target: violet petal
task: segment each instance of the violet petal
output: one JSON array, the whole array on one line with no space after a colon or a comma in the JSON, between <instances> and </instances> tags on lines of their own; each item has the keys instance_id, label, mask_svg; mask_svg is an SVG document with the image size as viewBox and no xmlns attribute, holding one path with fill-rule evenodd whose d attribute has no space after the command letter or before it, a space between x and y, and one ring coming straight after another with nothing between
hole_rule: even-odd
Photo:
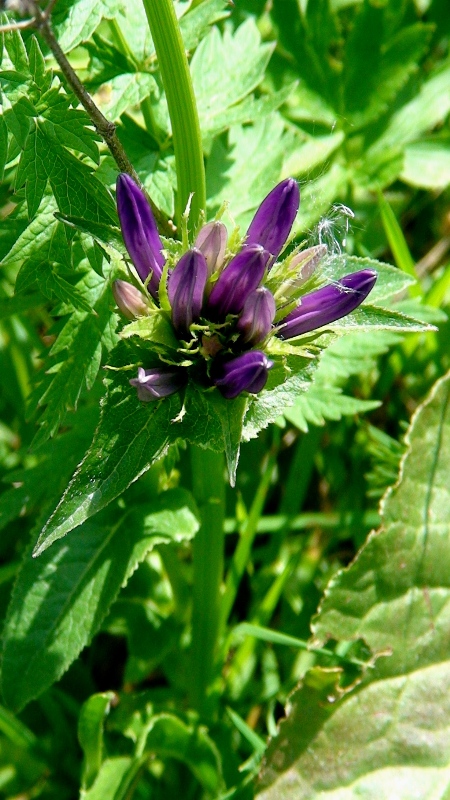
<instances>
[{"instance_id":1,"label":"violet petal","mask_svg":"<svg viewBox=\"0 0 450 800\"><path fill-rule=\"evenodd\" d=\"M120 173L117 179L117 207L122 233L127 250L140 278L144 283L151 274L148 289L153 297L157 297L159 284L165 259L162 253L163 245L159 236L155 220L148 202L144 194L134 181L126 173Z\"/></svg>"},{"instance_id":2,"label":"violet petal","mask_svg":"<svg viewBox=\"0 0 450 800\"><path fill-rule=\"evenodd\" d=\"M220 275L211 292L208 303L208 311L213 318L223 320L229 314L236 314L241 313L248 295L258 287L264 275L269 255L260 245L253 245L248 247L244 247L230 262Z\"/></svg>"},{"instance_id":3,"label":"violet petal","mask_svg":"<svg viewBox=\"0 0 450 800\"><path fill-rule=\"evenodd\" d=\"M208 270L204 256L199 250L194 248L183 255L171 274L168 281L168 295L172 310L172 321L177 332L183 336L189 336L189 328L191 324L199 319L202 308L205 288L208 275Z\"/></svg>"},{"instance_id":4,"label":"violet petal","mask_svg":"<svg viewBox=\"0 0 450 800\"><path fill-rule=\"evenodd\" d=\"M224 260L227 242L227 230L225 225L219 221L212 221L203 226L199 232L195 241L194 246L202 252L205 258L207 264L209 277L218 269L222 266Z\"/></svg>"},{"instance_id":5,"label":"violet petal","mask_svg":"<svg viewBox=\"0 0 450 800\"><path fill-rule=\"evenodd\" d=\"M213 365L212 376L213 382L226 399L234 399L244 391L255 394L260 392L266 384L269 369L274 365L262 351L249 351L227 361L219 361Z\"/></svg>"},{"instance_id":6,"label":"violet petal","mask_svg":"<svg viewBox=\"0 0 450 800\"><path fill-rule=\"evenodd\" d=\"M272 255L272 264L280 253L289 235L299 207L300 195L298 184L294 179L290 178L278 184L266 197L259 206L247 232L246 245L259 244Z\"/></svg>"},{"instance_id":7,"label":"violet petal","mask_svg":"<svg viewBox=\"0 0 450 800\"><path fill-rule=\"evenodd\" d=\"M302 297L300 305L284 318L280 323L279 336L284 339L289 339L327 325L349 314L363 302L372 289L377 278L377 273L372 270L366 269L346 276L335 284L330 284Z\"/></svg>"},{"instance_id":8,"label":"violet petal","mask_svg":"<svg viewBox=\"0 0 450 800\"><path fill-rule=\"evenodd\" d=\"M112 286L112 290L117 306L124 316L133 321L137 317L147 315L149 311L149 306L145 297L137 288L128 282L119 279L113 282Z\"/></svg>"},{"instance_id":9,"label":"violet petal","mask_svg":"<svg viewBox=\"0 0 450 800\"><path fill-rule=\"evenodd\" d=\"M178 391L185 385L187 378L184 370L167 367L159 367L146 370L139 366L137 378L130 379L129 383L137 389L138 399L144 402L150 402L158 400L173 394Z\"/></svg>"},{"instance_id":10,"label":"violet petal","mask_svg":"<svg viewBox=\"0 0 450 800\"><path fill-rule=\"evenodd\" d=\"M237 329L241 332L243 340L246 344L254 345L261 341L267 336L271 329L276 310L274 297L268 289L264 287L259 287L247 297L243 310L237 322Z\"/></svg>"}]
</instances>

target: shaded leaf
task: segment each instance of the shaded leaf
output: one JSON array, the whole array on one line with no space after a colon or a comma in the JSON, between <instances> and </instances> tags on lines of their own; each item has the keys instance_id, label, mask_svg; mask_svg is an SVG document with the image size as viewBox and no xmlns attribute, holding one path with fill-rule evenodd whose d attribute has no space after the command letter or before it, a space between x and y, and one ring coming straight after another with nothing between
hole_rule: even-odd
<instances>
[{"instance_id":1,"label":"shaded leaf","mask_svg":"<svg viewBox=\"0 0 450 800\"><path fill-rule=\"evenodd\" d=\"M308 673L303 686L291 697L289 714L278 735L270 744L258 785L260 800L289 798L313 800L326 796L352 800L362 796L384 800L445 796L449 784L450 710L449 703L450 669L448 639L450 605L448 531L450 502L448 480L450 465L450 375L436 383L430 396L415 414L407 437L408 451L402 462L398 484L387 492L381 507L383 526L373 534L350 566L331 580L313 627L317 644L331 638L339 640L364 639L378 658L372 668L366 672L360 685L345 694L336 686L340 675L317 670Z\"/></svg>"},{"instance_id":2,"label":"shaded leaf","mask_svg":"<svg viewBox=\"0 0 450 800\"><path fill-rule=\"evenodd\" d=\"M99 628L118 592L155 544L190 539L197 530L196 518L186 505L187 495L179 490L162 495L146 505L133 507L130 512L117 510L109 517L104 515L92 523L87 523L68 539L49 550L39 559L26 558L14 589L5 629L2 677L3 695L10 708L21 708L59 678Z\"/></svg>"}]
</instances>

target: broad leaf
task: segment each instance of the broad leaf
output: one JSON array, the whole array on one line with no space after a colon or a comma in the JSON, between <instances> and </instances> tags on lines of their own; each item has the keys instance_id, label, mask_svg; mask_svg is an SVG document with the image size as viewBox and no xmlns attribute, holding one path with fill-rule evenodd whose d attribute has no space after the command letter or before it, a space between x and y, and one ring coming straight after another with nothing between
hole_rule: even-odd
<instances>
[{"instance_id":1,"label":"broad leaf","mask_svg":"<svg viewBox=\"0 0 450 800\"><path fill-rule=\"evenodd\" d=\"M180 399L178 395L161 402L150 404L139 403L134 392L130 391L128 383L129 373L118 373L121 382L110 383L110 392L103 401L101 417L91 448L69 484L59 504L42 531L35 549L35 555L42 553L50 544L81 524L116 498L158 459L165 453L170 440L172 420L180 411Z\"/></svg>"},{"instance_id":2,"label":"broad leaf","mask_svg":"<svg viewBox=\"0 0 450 800\"><path fill-rule=\"evenodd\" d=\"M197 521L189 507L189 498L186 492L175 490L162 495L146 505L133 507L131 511L115 511L81 527L68 539L51 548L39 559L26 558L15 587L5 627L2 673L2 687L5 700L10 707L18 709L37 696L59 678L97 631L119 591L146 555L156 544L191 539L197 529Z\"/></svg>"},{"instance_id":3,"label":"broad leaf","mask_svg":"<svg viewBox=\"0 0 450 800\"><path fill-rule=\"evenodd\" d=\"M191 63L191 72L203 133L216 130L215 117L245 98L263 79L266 67L273 49L273 45L261 43L261 38L255 22L250 18L233 33L227 27L223 36L215 26L198 46Z\"/></svg>"},{"instance_id":4,"label":"broad leaf","mask_svg":"<svg viewBox=\"0 0 450 800\"><path fill-rule=\"evenodd\" d=\"M448 531L450 500L448 477L450 470L450 374L436 384L429 398L416 412L407 439L408 451L402 462L398 484L386 494L381 509L383 526L368 541L349 568L340 572L330 583L313 627L316 641L365 639L377 659L360 684L344 692L337 685L340 674L315 670L307 675L303 686L291 697L288 719L281 725L280 735L271 742L259 780L259 800L318 800L322 797L355 800L363 796L383 800L407 800L446 795L450 782L450 745L449 716L450 665L448 643L450 603Z\"/></svg>"}]
</instances>

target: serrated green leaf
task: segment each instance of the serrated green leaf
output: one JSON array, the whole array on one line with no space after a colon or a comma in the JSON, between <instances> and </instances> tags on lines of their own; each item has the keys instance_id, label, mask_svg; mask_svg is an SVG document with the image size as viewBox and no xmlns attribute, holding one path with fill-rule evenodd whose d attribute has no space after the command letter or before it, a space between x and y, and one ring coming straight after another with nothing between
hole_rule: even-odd
<instances>
[{"instance_id":1,"label":"serrated green leaf","mask_svg":"<svg viewBox=\"0 0 450 800\"><path fill-rule=\"evenodd\" d=\"M46 160L47 152L43 153L42 143L38 135L38 131L34 120L30 125L30 129L17 171L16 180L16 189L25 183L25 195L27 203L29 218L32 219L35 215L40 205L46 189L48 180L48 170L46 164Z\"/></svg>"},{"instance_id":2,"label":"serrated green leaf","mask_svg":"<svg viewBox=\"0 0 450 800\"><path fill-rule=\"evenodd\" d=\"M98 0L93 7L90 0L76 0L76 2L63 2L58 4L53 17L59 45L66 54L83 42L89 40L103 18L112 19L117 15L122 6L121 0Z\"/></svg>"},{"instance_id":3,"label":"serrated green leaf","mask_svg":"<svg viewBox=\"0 0 450 800\"><path fill-rule=\"evenodd\" d=\"M149 73L139 72L116 75L109 82L111 89L111 93L107 104L103 107L103 111L109 120L114 121L119 119L121 115L131 107L139 105L143 100L153 94L159 94L158 87L154 77Z\"/></svg>"},{"instance_id":4,"label":"serrated green leaf","mask_svg":"<svg viewBox=\"0 0 450 800\"><path fill-rule=\"evenodd\" d=\"M380 401L363 400L345 395L339 387L333 386L325 386L321 384L314 384L307 392L298 399L292 407L284 411L284 415L287 420L304 432L308 431L308 423L317 426L323 426L327 420L337 421L346 415L354 415L372 410L380 406Z\"/></svg>"},{"instance_id":5,"label":"serrated green leaf","mask_svg":"<svg viewBox=\"0 0 450 800\"><path fill-rule=\"evenodd\" d=\"M46 91L50 86L52 79L52 73L46 69L45 61L37 40L35 36L32 36L30 41L29 52L29 66L31 75L35 83L41 91Z\"/></svg>"},{"instance_id":6,"label":"serrated green leaf","mask_svg":"<svg viewBox=\"0 0 450 800\"><path fill-rule=\"evenodd\" d=\"M286 409L294 404L298 396L309 389L313 373L317 366L317 361L297 356L290 356L286 359L290 374L284 382L280 375L280 383L274 388L270 388L270 382L276 369L271 371L268 384L269 388L250 402L248 410L244 420L242 439L246 441L257 436L259 432L277 419Z\"/></svg>"},{"instance_id":7,"label":"serrated green leaf","mask_svg":"<svg viewBox=\"0 0 450 800\"><path fill-rule=\"evenodd\" d=\"M97 143L100 138L96 132L86 126L91 124L85 113L81 110L65 108L60 106L58 109L50 108L42 114L43 118L40 123L41 128L49 140L54 140L64 146L78 151L87 155L97 163L99 162L99 153Z\"/></svg>"},{"instance_id":8,"label":"serrated green leaf","mask_svg":"<svg viewBox=\"0 0 450 800\"><path fill-rule=\"evenodd\" d=\"M222 115L229 108L242 100L262 82L274 45L261 43L261 37L254 20L250 18L233 32L227 26L222 36L217 27L212 28L210 32L200 43L191 61L191 71L202 131L208 132L216 130L214 119L217 114Z\"/></svg>"},{"instance_id":9,"label":"serrated green leaf","mask_svg":"<svg viewBox=\"0 0 450 800\"><path fill-rule=\"evenodd\" d=\"M295 87L294 83L276 92L256 98L252 95L247 96L246 98L237 104L225 110L214 115L213 119L200 119L203 138L205 141L210 137L216 136L220 133L233 126L251 122L255 122L265 118L274 111L286 102Z\"/></svg>"},{"instance_id":10,"label":"serrated green leaf","mask_svg":"<svg viewBox=\"0 0 450 800\"><path fill-rule=\"evenodd\" d=\"M290 136L284 133L284 123L279 115L273 113L266 119L258 122L254 125L246 127L237 126L229 130L228 139L229 144L226 150L219 138L214 141L206 172L208 207L212 215L226 200L230 202L234 220L244 227L249 221L254 210L279 179L282 162L286 149L291 140ZM269 155L261 161L260 152L264 152Z\"/></svg>"},{"instance_id":11,"label":"serrated green leaf","mask_svg":"<svg viewBox=\"0 0 450 800\"><path fill-rule=\"evenodd\" d=\"M445 119L450 111L450 66L445 62L441 69L423 84L419 92L413 99L392 115L386 128L379 138L369 147L361 163L361 168L357 173L362 176L372 176L378 189L381 183L377 175L380 166L386 159L386 154L393 153L418 139L425 132L431 130L438 124ZM402 171L403 159L398 164L397 176ZM394 179L391 172L390 180Z\"/></svg>"},{"instance_id":12,"label":"serrated green leaf","mask_svg":"<svg viewBox=\"0 0 450 800\"><path fill-rule=\"evenodd\" d=\"M116 249L125 256L127 252L124 246L122 237L119 228L103 223L63 214L55 212L55 218L83 233L93 238L97 241L102 244L112 245Z\"/></svg>"},{"instance_id":13,"label":"serrated green leaf","mask_svg":"<svg viewBox=\"0 0 450 800\"><path fill-rule=\"evenodd\" d=\"M40 428L32 444L36 447L55 434L64 420L68 411L76 409L80 394L84 386L89 390L92 386L100 368L103 347L108 346L111 335L110 327L114 327L115 315L110 306L109 287L102 283L102 287L94 306L87 312L78 312L73 315L61 333L51 353L54 357L46 366L46 375L33 393L31 400L37 401L39 406L45 406L45 410L39 418ZM67 348L68 353L60 354ZM116 343L113 335L112 342Z\"/></svg>"},{"instance_id":14,"label":"serrated green leaf","mask_svg":"<svg viewBox=\"0 0 450 800\"><path fill-rule=\"evenodd\" d=\"M54 214L57 208L54 198L49 194L44 197L38 214L18 237L9 251L2 261L3 265L14 265L26 260L34 256L37 250L49 246L49 240L54 237L56 224Z\"/></svg>"},{"instance_id":15,"label":"serrated green leaf","mask_svg":"<svg viewBox=\"0 0 450 800\"><path fill-rule=\"evenodd\" d=\"M14 590L5 630L2 678L3 695L11 708L21 708L59 678L96 632L119 591L147 554L156 544L189 539L195 534L198 524L192 512L186 508L186 494L176 491L162 495L144 506L135 506L131 512L114 512L111 517L104 516L83 526L65 542L59 543L36 561L28 552ZM170 516L166 520L166 509Z\"/></svg>"},{"instance_id":16,"label":"serrated green leaf","mask_svg":"<svg viewBox=\"0 0 450 800\"><path fill-rule=\"evenodd\" d=\"M178 339L176 338L173 327L167 316L164 313L156 312L147 317L142 317L126 325L121 332L121 338L126 339L132 337L138 337L145 341L151 342L158 349L158 345L162 346L163 351L168 349L177 350L179 345Z\"/></svg>"},{"instance_id":17,"label":"serrated green leaf","mask_svg":"<svg viewBox=\"0 0 450 800\"><path fill-rule=\"evenodd\" d=\"M364 304L346 317L331 324L329 328L338 330L342 329L349 330L366 330L370 328L376 330L409 331L431 331L436 330L436 326L425 323L420 320L406 314L390 309L379 308L368 304Z\"/></svg>"},{"instance_id":18,"label":"serrated green leaf","mask_svg":"<svg viewBox=\"0 0 450 800\"><path fill-rule=\"evenodd\" d=\"M216 22L229 16L230 10L226 0L205 0L200 4L191 8L180 18L180 30L185 48L189 51L193 50L204 37L210 26Z\"/></svg>"},{"instance_id":19,"label":"serrated green leaf","mask_svg":"<svg viewBox=\"0 0 450 800\"><path fill-rule=\"evenodd\" d=\"M31 124L29 105L25 98L21 97L11 108L6 109L3 115L8 128L11 132L20 148L23 149L26 143Z\"/></svg>"},{"instance_id":20,"label":"serrated green leaf","mask_svg":"<svg viewBox=\"0 0 450 800\"><path fill-rule=\"evenodd\" d=\"M269 747L259 784L258 800L318 800L322 797L355 800L364 796L381 800L444 797L449 786L450 710L449 705L450 667L448 647L449 585L450 564L447 542L450 503L448 477L450 466L450 374L436 383L428 399L415 414L407 437L408 451L402 462L398 484L386 494L381 506L382 528L371 536L352 564L332 579L314 624L315 641L363 639L378 657L357 688L343 695L337 688L338 675L316 670L306 676L305 684L290 698L290 713L279 734Z\"/></svg>"},{"instance_id":21,"label":"serrated green leaf","mask_svg":"<svg viewBox=\"0 0 450 800\"><path fill-rule=\"evenodd\" d=\"M344 136L343 132L338 132L327 136L319 136L302 138L298 137L299 144L295 143L284 162L283 166L282 177L298 176L307 174L328 159L333 152L337 149L344 140Z\"/></svg>"},{"instance_id":22,"label":"serrated green leaf","mask_svg":"<svg viewBox=\"0 0 450 800\"><path fill-rule=\"evenodd\" d=\"M220 452L225 452L231 485L234 486L237 466L239 455L243 421L247 406L247 398L239 397L233 400L225 400L217 391L211 392L204 392L197 389L194 385L190 385L186 392L184 403L186 412L179 424L179 436L194 444Z\"/></svg>"},{"instance_id":23,"label":"serrated green leaf","mask_svg":"<svg viewBox=\"0 0 450 800\"><path fill-rule=\"evenodd\" d=\"M345 63L345 104L346 112L349 116L352 131L377 119L386 111L413 72L418 70L419 63L425 52L433 29L432 26L419 23L403 28L385 43L382 18L385 13L384 9L373 7L370 3L365 3L362 10L357 16L354 31L348 42ZM372 46L367 47L368 40Z\"/></svg>"},{"instance_id":24,"label":"serrated green leaf","mask_svg":"<svg viewBox=\"0 0 450 800\"><path fill-rule=\"evenodd\" d=\"M146 404L138 402L135 393L129 391L129 373L116 373L116 384L111 386L109 393L103 401L101 419L92 445L71 481L58 506L44 527L35 549L35 555L42 553L48 546L99 511L117 497L134 481L165 453L171 434L172 419L181 411L180 398L176 395L161 402Z\"/></svg>"},{"instance_id":25,"label":"serrated green leaf","mask_svg":"<svg viewBox=\"0 0 450 800\"><path fill-rule=\"evenodd\" d=\"M21 35L19 31L14 29L3 34L5 47L13 65L17 71L22 72L26 74L29 73L29 62L25 46Z\"/></svg>"},{"instance_id":26,"label":"serrated green leaf","mask_svg":"<svg viewBox=\"0 0 450 800\"><path fill-rule=\"evenodd\" d=\"M376 408L380 402L350 397L342 393L341 385L352 375L369 372L376 364L377 358L388 351L390 347L402 340L402 335L380 330L375 337L371 333L355 331L347 333L335 339L320 353L318 365L314 373L312 382L308 390L296 399L294 405L284 412L284 417L306 433L309 423L322 426L326 420L338 420L344 415L362 413Z\"/></svg>"}]
</instances>

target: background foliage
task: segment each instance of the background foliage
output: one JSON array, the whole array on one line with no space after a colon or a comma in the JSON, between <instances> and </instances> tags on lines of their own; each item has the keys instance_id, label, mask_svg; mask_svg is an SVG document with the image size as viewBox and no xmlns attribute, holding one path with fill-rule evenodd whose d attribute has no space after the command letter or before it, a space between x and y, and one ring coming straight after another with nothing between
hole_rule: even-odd
<instances>
[{"instance_id":1,"label":"background foliage","mask_svg":"<svg viewBox=\"0 0 450 800\"><path fill-rule=\"evenodd\" d=\"M449 303L450 66L449 53L450 15L445 0L373 3L332 0L239 1L233 9L221 0L175 3L197 97L205 153L209 215L227 201L234 220L244 228L261 199L282 176L294 175L301 183L302 201L295 232L297 242L328 244L334 276L354 257L380 258L396 266L379 282L380 300L410 318L439 326L439 332L420 333L404 316L388 329L365 331L366 318L340 329L311 374L306 369L290 392L268 392L261 419L257 411L246 420L236 492L228 490L223 634L211 715L200 718L189 702L191 677L186 667L191 625L192 541L199 524L186 449L164 433L178 409L176 398L150 411L143 406L127 425L127 404L111 389L113 417L101 434L101 453L86 457L91 484L81 502L76 478L58 520L71 533L31 560L33 546L93 439L110 374L102 371L118 341L119 322L110 290L110 279L124 274L123 247L111 192L117 173L116 164L62 78L43 40L29 31L2 34L0 145L0 354L1 376L0 470L4 481L0 501L0 610L4 624L0 721L0 788L6 797L55 797L116 798L282 798L429 798L449 792L448 623L449 442L448 437L448 325L444 311ZM169 118L155 53L140 0L58 0L52 18L59 43L107 118L117 124L118 137L154 201L167 216L174 216L176 179ZM132 485L158 435L160 459ZM195 399L200 428L180 433L193 441L205 431L201 394ZM122 484L109 479L117 460L123 468ZM220 448L222 432L212 419L208 429ZM276 727L289 697L288 719Z\"/></svg>"}]
</instances>

